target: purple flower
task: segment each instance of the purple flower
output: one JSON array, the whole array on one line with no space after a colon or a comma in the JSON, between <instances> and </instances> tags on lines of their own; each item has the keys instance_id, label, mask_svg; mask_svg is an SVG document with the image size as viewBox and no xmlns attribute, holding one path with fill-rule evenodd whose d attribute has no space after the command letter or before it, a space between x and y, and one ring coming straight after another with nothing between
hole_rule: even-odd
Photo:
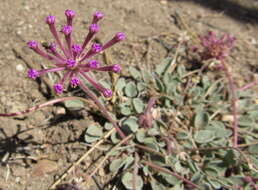
<instances>
[{"instance_id":1,"label":"purple flower","mask_svg":"<svg viewBox=\"0 0 258 190\"><path fill-rule=\"evenodd\" d=\"M72 26L69 25L65 25L62 29L61 31L66 35L69 35L72 31Z\"/></svg>"},{"instance_id":2,"label":"purple flower","mask_svg":"<svg viewBox=\"0 0 258 190\"><path fill-rule=\"evenodd\" d=\"M76 61L72 59L68 59L67 61L66 59L66 65L68 68L72 68L76 65Z\"/></svg>"},{"instance_id":3,"label":"purple flower","mask_svg":"<svg viewBox=\"0 0 258 190\"><path fill-rule=\"evenodd\" d=\"M28 73L28 77L34 79L35 79L39 76L39 72L33 69L29 69Z\"/></svg>"},{"instance_id":4,"label":"purple flower","mask_svg":"<svg viewBox=\"0 0 258 190\"><path fill-rule=\"evenodd\" d=\"M108 89L105 89L103 92L103 96L107 98L111 97L112 95L112 91Z\"/></svg>"},{"instance_id":5,"label":"purple flower","mask_svg":"<svg viewBox=\"0 0 258 190\"><path fill-rule=\"evenodd\" d=\"M101 45L97 43L93 43L90 51L92 51L94 53L99 53L102 49Z\"/></svg>"},{"instance_id":6,"label":"purple flower","mask_svg":"<svg viewBox=\"0 0 258 190\"><path fill-rule=\"evenodd\" d=\"M36 41L32 40L27 43L28 47L32 49L36 49L38 47L38 43Z\"/></svg>"},{"instance_id":7,"label":"purple flower","mask_svg":"<svg viewBox=\"0 0 258 190\"><path fill-rule=\"evenodd\" d=\"M90 60L87 64L88 67L93 69L97 68L97 66L99 63L95 60Z\"/></svg>"},{"instance_id":8,"label":"purple flower","mask_svg":"<svg viewBox=\"0 0 258 190\"><path fill-rule=\"evenodd\" d=\"M91 24L89 27L89 32L94 34L98 32L99 30L99 28L97 24Z\"/></svg>"},{"instance_id":9,"label":"purple flower","mask_svg":"<svg viewBox=\"0 0 258 190\"><path fill-rule=\"evenodd\" d=\"M72 50L74 53L79 54L81 51L81 46L77 44L73 44L71 48L72 48Z\"/></svg>"},{"instance_id":10,"label":"purple flower","mask_svg":"<svg viewBox=\"0 0 258 190\"><path fill-rule=\"evenodd\" d=\"M93 17L92 23L96 23L103 18L103 14L101 12L97 11L96 11Z\"/></svg>"},{"instance_id":11,"label":"purple flower","mask_svg":"<svg viewBox=\"0 0 258 190\"><path fill-rule=\"evenodd\" d=\"M50 25L55 23L55 17L51 15L50 15L46 17L45 22Z\"/></svg>"},{"instance_id":12,"label":"purple flower","mask_svg":"<svg viewBox=\"0 0 258 190\"><path fill-rule=\"evenodd\" d=\"M55 43L51 43L49 46L49 50L52 52L55 52L56 50L56 44Z\"/></svg>"},{"instance_id":13,"label":"purple flower","mask_svg":"<svg viewBox=\"0 0 258 190\"><path fill-rule=\"evenodd\" d=\"M120 65L116 64L115 63L112 67L112 71L116 73L120 72L121 68Z\"/></svg>"},{"instance_id":14,"label":"purple flower","mask_svg":"<svg viewBox=\"0 0 258 190\"><path fill-rule=\"evenodd\" d=\"M67 18L71 19L75 16L75 12L72 10L67 9L66 11L65 9L65 14L67 17Z\"/></svg>"},{"instance_id":15,"label":"purple flower","mask_svg":"<svg viewBox=\"0 0 258 190\"><path fill-rule=\"evenodd\" d=\"M89 26L89 30L86 36L82 45L74 44L74 40L72 40L72 21L75 15L74 11L70 10L66 10L65 13L67 20L67 24L62 27L61 32L64 33L65 40L66 44L62 42L56 29L55 22L55 17L51 15L46 17L45 21L49 26L50 31L54 37L55 43L51 43L49 46L45 45L44 47L46 51L41 50L37 42L32 40L27 43L28 47L38 54L54 63L54 65L52 68L40 70L38 71L31 68L28 72L28 77L35 79L40 75L46 73L51 72L64 71L64 74L60 81L54 84L54 89L56 93L62 93L64 83L68 80L71 86L74 87L80 85L81 78L86 79L92 86L103 94L103 96L108 97L112 96L112 91L103 87L90 76L87 72L100 71L108 71L117 73L121 70L120 66L117 64L106 66L98 66L101 64L95 60L89 60L89 58L99 53L105 49L111 46L120 41L125 39L125 35L119 32L109 41L102 46L97 43L92 43L91 47L84 51L87 47L94 36L99 30L99 26L97 24L98 21L103 18L103 14L99 12L96 12L93 17L91 25ZM57 50L57 46L61 49L61 54Z\"/></svg>"},{"instance_id":16,"label":"purple flower","mask_svg":"<svg viewBox=\"0 0 258 190\"><path fill-rule=\"evenodd\" d=\"M55 92L59 94L62 93L63 89L63 88L62 84L56 83L58 84L54 84L54 88Z\"/></svg>"},{"instance_id":17,"label":"purple flower","mask_svg":"<svg viewBox=\"0 0 258 190\"><path fill-rule=\"evenodd\" d=\"M70 81L70 85L73 87L75 87L79 85L79 79L75 76L73 76Z\"/></svg>"},{"instance_id":18,"label":"purple flower","mask_svg":"<svg viewBox=\"0 0 258 190\"><path fill-rule=\"evenodd\" d=\"M228 34L225 34L220 37L220 38L215 35L214 32L210 31L207 35L201 36L199 36L201 48L200 52L199 50L198 52L199 48L195 46L194 50L201 56L202 60L206 60L214 58L214 59L221 60L225 59L229 54L229 53L233 46L236 39Z\"/></svg>"}]
</instances>

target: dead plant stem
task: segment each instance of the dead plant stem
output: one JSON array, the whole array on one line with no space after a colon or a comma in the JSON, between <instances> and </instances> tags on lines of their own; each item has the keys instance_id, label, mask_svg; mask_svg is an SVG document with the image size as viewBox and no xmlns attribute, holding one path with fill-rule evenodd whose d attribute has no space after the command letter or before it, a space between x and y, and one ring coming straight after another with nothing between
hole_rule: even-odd
<instances>
[{"instance_id":1,"label":"dead plant stem","mask_svg":"<svg viewBox=\"0 0 258 190\"><path fill-rule=\"evenodd\" d=\"M115 132L115 128L114 128L111 130L100 140L91 148L86 152L74 163L67 169L61 177L50 186L49 190L52 189L54 189L67 175L73 171L75 167L79 165L84 159L98 147L99 147L101 143L102 144L105 140L106 139L111 136L112 133Z\"/></svg>"}]
</instances>

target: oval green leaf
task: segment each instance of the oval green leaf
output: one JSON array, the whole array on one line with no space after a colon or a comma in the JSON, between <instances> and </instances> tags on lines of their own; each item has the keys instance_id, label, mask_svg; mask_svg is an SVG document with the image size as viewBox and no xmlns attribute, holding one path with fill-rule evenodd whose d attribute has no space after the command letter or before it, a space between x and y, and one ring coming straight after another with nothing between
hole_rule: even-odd
<instances>
[{"instance_id":1,"label":"oval green leaf","mask_svg":"<svg viewBox=\"0 0 258 190\"><path fill-rule=\"evenodd\" d=\"M214 132L210 130L201 130L197 132L196 132L194 136L194 140L195 138L196 142L201 143L207 143L213 141L213 140L215 137Z\"/></svg>"},{"instance_id":2,"label":"oval green leaf","mask_svg":"<svg viewBox=\"0 0 258 190\"><path fill-rule=\"evenodd\" d=\"M136 83L130 82L126 85L125 90L125 95L128 97L132 97L130 98L135 97L136 97L138 93L137 88L138 87L134 84Z\"/></svg>"},{"instance_id":3,"label":"oval green leaf","mask_svg":"<svg viewBox=\"0 0 258 190\"><path fill-rule=\"evenodd\" d=\"M128 189L133 189L133 174L129 172L127 172L127 174L126 172L124 176L123 174L122 181L123 185ZM141 177L137 175L135 178L136 178L136 179L135 183L136 187L137 190L141 190L143 186L143 181Z\"/></svg>"}]
</instances>

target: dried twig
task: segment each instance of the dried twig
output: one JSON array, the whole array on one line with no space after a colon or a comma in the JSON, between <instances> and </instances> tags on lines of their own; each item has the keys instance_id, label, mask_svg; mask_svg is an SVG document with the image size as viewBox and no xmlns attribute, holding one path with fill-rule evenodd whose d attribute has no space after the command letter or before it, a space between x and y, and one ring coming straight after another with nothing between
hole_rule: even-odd
<instances>
[{"instance_id":1,"label":"dried twig","mask_svg":"<svg viewBox=\"0 0 258 190\"><path fill-rule=\"evenodd\" d=\"M105 140L106 139L111 136L112 133L116 131L115 130L114 128L108 132L104 137L95 144L94 145L93 147L86 152L74 163L64 172L62 176L49 187L49 190L52 189L54 189L65 177L73 171L75 167L79 165L86 157L102 144Z\"/></svg>"},{"instance_id":2,"label":"dried twig","mask_svg":"<svg viewBox=\"0 0 258 190\"><path fill-rule=\"evenodd\" d=\"M135 160L134 165L133 177L132 184L133 190L134 190L138 189L136 188L137 178L139 167L139 156L137 152L135 152L135 158L134 162Z\"/></svg>"},{"instance_id":3,"label":"dried twig","mask_svg":"<svg viewBox=\"0 0 258 190\"><path fill-rule=\"evenodd\" d=\"M112 154L112 151L118 148L119 147L132 137L133 136L132 134L126 137L126 138L122 140L110 150L98 165L94 170L89 176L89 177L93 177L95 174L101 167L108 158L109 158L110 154Z\"/></svg>"}]
</instances>

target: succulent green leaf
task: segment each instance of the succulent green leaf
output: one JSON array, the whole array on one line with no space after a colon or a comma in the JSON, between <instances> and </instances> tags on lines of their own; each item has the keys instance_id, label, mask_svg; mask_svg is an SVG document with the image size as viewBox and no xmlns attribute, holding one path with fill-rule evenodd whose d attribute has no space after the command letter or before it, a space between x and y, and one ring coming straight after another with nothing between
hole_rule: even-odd
<instances>
[{"instance_id":1,"label":"succulent green leaf","mask_svg":"<svg viewBox=\"0 0 258 190\"><path fill-rule=\"evenodd\" d=\"M158 75L161 75L166 72L166 71L171 64L172 60L172 58L170 57L165 58L162 62L162 63L157 65L155 71Z\"/></svg>"},{"instance_id":2,"label":"succulent green leaf","mask_svg":"<svg viewBox=\"0 0 258 190\"><path fill-rule=\"evenodd\" d=\"M156 89L160 92L165 92L165 87L162 81L157 77L154 78L155 82L155 85Z\"/></svg>"},{"instance_id":3,"label":"succulent green leaf","mask_svg":"<svg viewBox=\"0 0 258 190\"><path fill-rule=\"evenodd\" d=\"M113 125L111 123L107 122L106 122L104 126L105 129L108 130L109 130L113 128Z\"/></svg>"},{"instance_id":4,"label":"succulent green leaf","mask_svg":"<svg viewBox=\"0 0 258 190\"><path fill-rule=\"evenodd\" d=\"M134 67L130 66L129 69L130 77L131 75L134 79L138 80L142 78L141 73L139 70Z\"/></svg>"},{"instance_id":5,"label":"succulent green leaf","mask_svg":"<svg viewBox=\"0 0 258 190\"><path fill-rule=\"evenodd\" d=\"M258 154L258 144L254 144L256 145L252 145L248 147L248 151L252 154Z\"/></svg>"},{"instance_id":6,"label":"succulent green leaf","mask_svg":"<svg viewBox=\"0 0 258 190\"><path fill-rule=\"evenodd\" d=\"M158 144L157 143L155 139L156 138L151 137L147 137L145 138L143 143L147 146L157 151L159 150Z\"/></svg>"},{"instance_id":7,"label":"succulent green leaf","mask_svg":"<svg viewBox=\"0 0 258 190\"><path fill-rule=\"evenodd\" d=\"M129 117L128 119L124 120L122 124L123 128L128 128L131 130L129 131L136 132L138 130L139 126L137 122L137 118L133 117Z\"/></svg>"},{"instance_id":8,"label":"succulent green leaf","mask_svg":"<svg viewBox=\"0 0 258 190\"><path fill-rule=\"evenodd\" d=\"M123 93L123 89L125 88L126 84L125 78L120 78L117 80L116 87L116 88L119 93Z\"/></svg>"},{"instance_id":9,"label":"succulent green leaf","mask_svg":"<svg viewBox=\"0 0 258 190\"><path fill-rule=\"evenodd\" d=\"M214 132L210 130L199 130L201 131L197 131L194 136L194 139L197 141L195 142L202 143L207 143L213 141L215 137Z\"/></svg>"},{"instance_id":10,"label":"succulent green leaf","mask_svg":"<svg viewBox=\"0 0 258 190\"><path fill-rule=\"evenodd\" d=\"M130 82L126 85L125 90L125 95L128 97L133 98L131 97L136 97L138 93L137 88L138 87L134 84L136 83Z\"/></svg>"},{"instance_id":11,"label":"succulent green leaf","mask_svg":"<svg viewBox=\"0 0 258 190\"><path fill-rule=\"evenodd\" d=\"M79 110L83 108L84 106L83 102L79 100L68 100L64 102L65 107L70 110Z\"/></svg>"},{"instance_id":12,"label":"succulent green leaf","mask_svg":"<svg viewBox=\"0 0 258 190\"><path fill-rule=\"evenodd\" d=\"M111 136L111 141L115 144L117 144L120 140L117 135L117 133L112 133Z\"/></svg>"},{"instance_id":13,"label":"succulent green leaf","mask_svg":"<svg viewBox=\"0 0 258 190\"><path fill-rule=\"evenodd\" d=\"M146 133L144 129L139 129L141 130L138 130L136 134L136 138L138 142L143 143L146 136Z\"/></svg>"},{"instance_id":14,"label":"succulent green leaf","mask_svg":"<svg viewBox=\"0 0 258 190\"><path fill-rule=\"evenodd\" d=\"M142 113L144 110L144 106L145 108L143 101L139 98L134 98L133 100L133 104L134 108L137 113Z\"/></svg>"},{"instance_id":15,"label":"succulent green leaf","mask_svg":"<svg viewBox=\"0 0 258 190\"><path fill-rule=\"evenodd\" d=\"M177 66L177 72L179 76L179 77L183 77L186 73L185 66L182 64L181 64Z\"/></svg>"},{"instance_id":16,"label":"succulent green leaf","mask_svg":"<svg viewBox=\"0 0 258 190\"><path fill-rule=\"evenodd\" d=\"M134 157L133 156L129 156L124 160L123 164L124 162L124 169L127 169L134 161Z\"/></svg>"},{"instance_id":17,"label":"succulent green leaf","mask_svg":"<svg viewBox=\"0 0 258 190\"><path fill-rule=\"evenodd\" d=\"M133 187L133 174L129 172L128 172L124 174L122 178L122 182L124 186L128 189L132 189ZM143 182L142 178L138 175L134 178L136 178L135 185L136 183L136 188L137 190L141 190L143 186Z\"/></svg>"},{"instance_id":18,"label":"succulent green leaf","mask_svg":"<svg viewBox=\"0 0 258 190\"><path fill-rule=\"evenodd\" d=\"M223 159L225 164L228 166L231 166L236 164L239 156L239 153L234 150L228 150Z\"/></svg>"},{"instance_id":19,"label":"succulent green leaf","mask_svg":"<svg viewBox=\"0 0 258 190\"><path fill-rule=\"evenodd\" d=\"M158 125L155 125L155 122L156 123L158 123L154 121L154 122L153 121L154 125L150 128L147 132L148 135L153 136L161 134L160 133L160 131Z\"/></svg>"},{"instance_id":20,"label":"succulent green leaf","mask_svg":"<svg viewBox=\"0 0 258 190\"><path fill-rule=\"evenodd\" d=\"M246 115L245 116L241 116L238 120L238 122L239 126L246 127L251 127L255 124L253 119L250 117Z\"/></svg>"},{"instance_id":21,"label":"succulent green leaf","mask_svg":"<svg viewBox=\"0 0 258 190\"><path fill-rule=\"evenodd\" d=\"M166 189L162 184L158 182L153 178L152 178L150 182L152 189L153 190L165 190Z\"/></svg>"},{"instance_id":22,"label":"succulent green leaf","mask_svg":"<svg viewBox=\"0 0 258 190\"><path fill-rule=\"evenodd\" d=\"M142 91L146 88L146 84L142 82L138 82L137 85L137 89L140 93Z\"/></svg>"},{"instance_id":23,"label":"succulent green leaf","mask_svg":"<svg viewBox=\"0 0 258 190\"><path fill-rule=\"evenodd\" d=\"M185 132L178 132L176 135L177 139L182 140L190 139L189 138L189 134L188 134Z\"/></svg>"},{"instance_id":24,"label":"succulent green leaf","mask_svg":"<svg viewBox=\"0 0 258 190\"><path fill-rule=\"evenodd\" d=\"M182 181L177 178L171 175L163 173L160 173L162 177L166 180L166 182L172 185L180 184L181 182Z\"/></svg>"},{"instance_id":25,"label":"succulent green leaf","mask_svg":"<svg viewBox=\"0 0 258 190\"><path fill-rule=\"evenodd\" d=\"M143 78L144 82L146 83L150 83L151 82L153 78L151 72L147 70L143 69L141 71Z\"/></svg>"},{"instance_id":26,"label":"succulent green leaf","mask_svg":"<svg viewBox=\"0 0 258 190\"><path fill-rule=\"evenodd\" d=\"M216 138L226 138L232 135L232 130L228 129L226 129L223 123L219 121L215 121L211 122L209 126L205 128L205 129L214 131Z\"/></svg>"},{"instance_id":27,"label":"succulent green leaf","mask_svg":"<svg viewBox=\"0 0 258 190\"><path fill-rule=\"evenodd\" d=\"M121 104L119 107L120 113L126 116L131 115L132 112L131 111L130 107L126 104Z\"/></svg>"},{"instance_id":28,"label":"succulent green leaf","mask_svg":"<svg viewBox=\"0 0 258 190\"><path fill-rule=\"evenodd\" d=\"M194 173L191 179L191 181L195 183L199 183L203 178L204 177L203 174L202 175L200 171L198 171Z\"/></svg>"},{"instance_id":29,"label":"succulent green leaf","mask_svg":"<svg viewBox=\"0 0 258 190\"><path fill-rule=\"evenodd\" d=\"M109 170L112 172L116 172L123 166L124 162L125 161L121 158L122 159L117 159L112 161L109 167Z\"/></svg>"},{"instance_id":30,"label":"succulent green leaf","mask_svg":"<svg viewBox=\"0 0 258 190\"><path fill-rule=\"evenodd\" d=\"M88 127L85 134L85 141L89 143L95 142L96 141L102 137L103 133L103 129L101 127L93 125L92 125Z\"/></svg>"},{"instance_id":31,"label":"succulent green leaf","mask_svg":"<svg viewBox=\"0 0 258 190\"><path fill-rule=\"evenodd\" d=\"M194 127L197 128L202 128L206 127L209 123L209 117L208 113L201 111L199 111L194 117Z\"/></svg>"}]
</instances>

